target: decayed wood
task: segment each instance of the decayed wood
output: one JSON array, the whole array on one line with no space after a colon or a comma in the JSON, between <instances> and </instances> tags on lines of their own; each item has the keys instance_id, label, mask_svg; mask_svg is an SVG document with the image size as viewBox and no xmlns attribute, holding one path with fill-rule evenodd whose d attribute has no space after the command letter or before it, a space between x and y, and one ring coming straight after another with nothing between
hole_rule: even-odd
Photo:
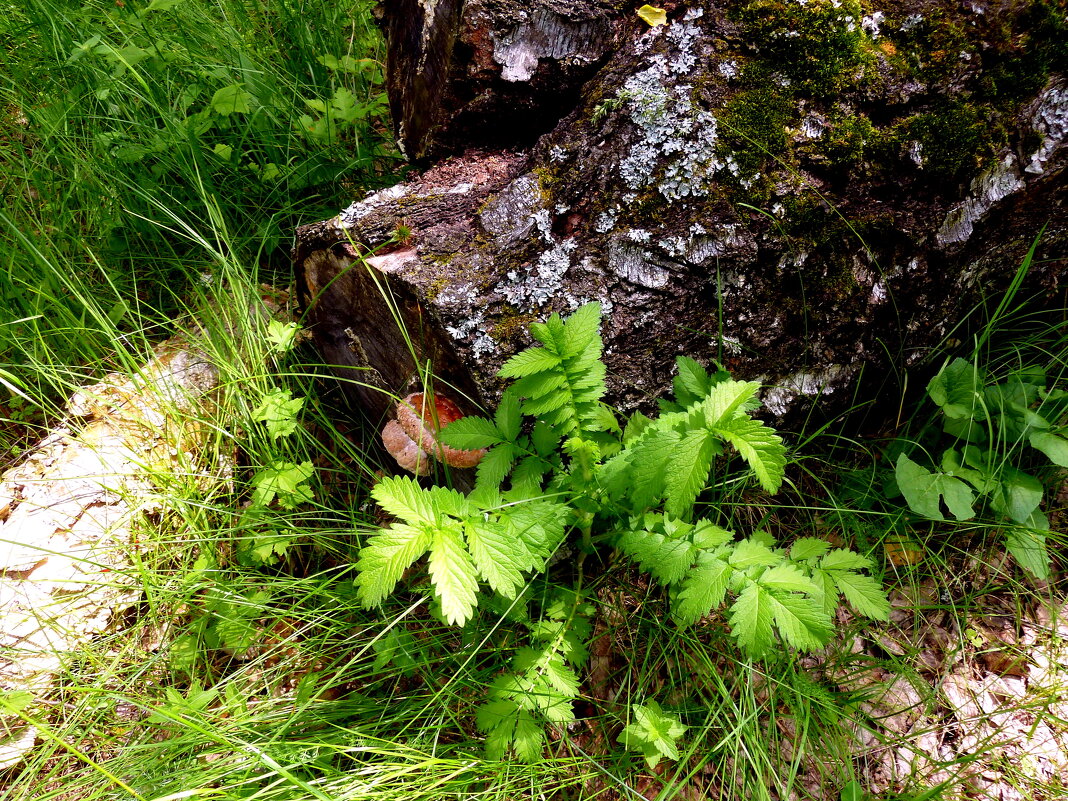
<instances>
[{"instance_id":1,"label":"decayed wood","mask_svg":"<svg viewBox=\"0 0 1068 801\"><path fill-rule=\"evenodd\" d=\"M402 150L414 161L476 146L530 144L572 109L581 87L614 46L623 14L610 3L587 0L555 0L537 3L510 0L385 0L383 12L388 44L388 84L391 108Z\"/></svg>"},{"instance_id":2,"label":"decayed wood","mask_svg":"<svg viewBox=\"0 0 1068 801\"><path fill-rule=\"evenodd\" d=\"M621 19L603 11L614 44L563 120L546 111L536 144L506 126L496 148L469 150L440 162L422 175L356 202L334 219L298 230L295 256L323 356L375 390L352 385L354 397L377 417L389 399L414 390L428 368L475 400L490 400L500 388L493 375L506 357L527 343L526 324L593 299L602 302L611 403L630 409L669 391L675 354L724 363L738 377L772 383L765 405L776 416L803 414L814 396L831 412L850 405L859 378L884 380L931 354L980 301L1005 288L1038 232L1046 225L1029 278L1029 290L1054 291L1062 280L1068 253L1068 83L1054 70L1012 102L976 103L1006 68L1027 69L1019 43L1032 16L986 2L967 9L946 0L911 11L908 1L878 19L826 18L847 34L865 28L853 64L837 75L835 88L792 89L820 64L784 65L790 73L744 71L769 51L789 53L789 32L748 40L779 18L771 0L748 11L745 3L672 5L669 23L651 29L629 12ZM515 47L535 52L540 34L517 25L503 49L498 17L486 15L480 41L473 9L508 6L486 1L450 13L453 46L444 40L434 52L451 54L426 107L430 122L414 126L424 100L411 75L395 69L390 88L404 138L419 152L455 152L467 131L462 119L493 120L475 112L486 64L497 81L532 93L540 70L553 70L553 58L530 58L529 71L506 66ZM916 25L950 23L967 52L921 84L896 48L912 47ZM419 64L428 46L385 4L393 65ZM983 139L985 118L998 119L1001 132L985 141L986 156L961 149L953 131ZM542 11L562 17L559 2L540 0L527 5L528 22ZM953 161L939 163L937 149L950 149ZM414 358L401 331L413 335ZM743 13L761 16L743 27Z\"/></svg>"},{"instance_id":3,"label":"decayed wood","mask_svg":"<svg viewBox=\"0 0 1068 801\"><path fill-rule=\"evenodd\" d=\"M141 595L130 557L146 513L165 509L169 492L181 485L187 493L191 481L205 489L224 477L203 461L200 448L208 428L198 423L209 411L220 374L207 355L181 335L158 346L153 359L134 375L109 374L99 383L79 390L68 402L68 419L29 453L22 463L0 476L0 692L26 691L45 702L62 663L110 625L118 613ZM0 769L17 763L33 745L35 732L17 717L0 718Z\"/></svg>"}]
</instances>

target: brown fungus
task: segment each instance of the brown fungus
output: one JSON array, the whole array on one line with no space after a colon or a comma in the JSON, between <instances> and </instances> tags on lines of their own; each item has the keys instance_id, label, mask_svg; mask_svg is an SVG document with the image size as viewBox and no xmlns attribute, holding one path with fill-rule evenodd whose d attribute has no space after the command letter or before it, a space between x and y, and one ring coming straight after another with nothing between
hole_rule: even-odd
<instances>
[{"instance_id":1,"label":"brown fungus","mask_svg":"<svg viewBox=\"0 0 1068 801\"><path fill-rule=\"evenodd\" d=\"M397 419L388 423L382 433L383 444L401 467L418 475L426 475L429 471L429 463L431 456L453 467L462 468L475 467L487 452L483 449L473 450L463 450L452 448L437 442L437 435L442 427L464 416L458 406L449 399L437 394L432 399L423 393L415 393L406 397L398 404L396 412Z\"/></svg>"},{"instance_id":2,"label":"brown fungus","mask_svg":"<svg viewBox=\"0 0 1068 801\"><path fill-rule=\"evenodd\" d=\"M402 468L417 475L427 475L430 471L431 457L418 446L405 432L397 420L391 420L386 425L380 435L384 446Z\"/></svg>"}]
</instances>

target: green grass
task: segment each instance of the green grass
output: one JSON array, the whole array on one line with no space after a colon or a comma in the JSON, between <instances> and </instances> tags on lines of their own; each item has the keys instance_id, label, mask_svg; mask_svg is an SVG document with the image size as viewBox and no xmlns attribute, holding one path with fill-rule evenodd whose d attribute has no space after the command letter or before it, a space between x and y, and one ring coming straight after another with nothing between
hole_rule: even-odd
<instances>
[{"instance_id":1,"label":"green grass","mask_svg":"<svg viewBox=\"0 0 1068 801\"><path fill-rule=\"evenodd\" d=\"M906 622L879 631L845 619L837 641L816 657L744 662L719 617L685 630L668 623L666 594L611 553L587 560L596 613L577 724L554 732L540 761L487 760L474 720L489 685L525 640L506 616L486 614L478 627L450 628L431 618L419 573L380 611L361 610L354 585L357 554L380 521L367 493L379 470L373 433L349 418L310 346L272 350L260 284L289 285L288 245L295 225L330 217L364 190L391 183L402 166L391 146L380 77L382 49L365 0L334 4L295 0L11 1L0 4L0 310L0 384L25 393L0 403L0 447L10 464L60 417L70 391L112 370L128 374L150 357L152 346L183 329L223 372L217 404L198 419L206 433L201 462L225 477L205 490L192 475L159 475L168 502L146 522L129 569L143 596L114 629L66 661L53 702L24 712L42 732L26 763L0 776L6 799L483 799L737 799L834 799L864 772L856 741L865 731L887 751L907 741L883 725L868 675L916 677L918 647L856 653L853 638L916 632L935 614L951 634L947 661L974 655L968 630L991 600L1009 598L1023 611L1064 596L1059 584L1035 585L1009 566L993 567L1000 541L996 522L936 523L918 520L882 496L885 442L860 444L830 423L817 435L797 435L788 491L773 498L733 481L701 504L741 532L765 526L782 542L803 535L825 536L879 558L885 584L905 595ZM1065 319L993 298L976 358L996 376L1038 364L1062 387L1068 365ZM635 705L655 700L686 724L678 762L663 760L655 773L616 742ZM258 479L271 466L312 464L311 499L287 509L271 503L249 514ZM305 400L292 435L272 437L256 409L277 388ZM913 436L929 422L923 407L906 402L899 436ZM906 537L920 558L895 564L882 545ZM1027 799L1044 792L1022 777ZM959 778L965 760L946 769ZM848 466L854 486L838 480Z\"/></svg>"}]
</instances>

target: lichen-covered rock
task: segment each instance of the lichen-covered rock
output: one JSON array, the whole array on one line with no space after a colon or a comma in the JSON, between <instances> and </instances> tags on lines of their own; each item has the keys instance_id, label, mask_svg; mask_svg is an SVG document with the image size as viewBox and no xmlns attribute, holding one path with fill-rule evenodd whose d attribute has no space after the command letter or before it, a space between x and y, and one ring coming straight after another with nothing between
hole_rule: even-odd
<instances>
[{"instance_id":1,"label":"lichen-covered rock","mask_svg":"<svg viewBox=\"0 0 1068 801\"><path fill-rule=\"evenodd\" d=\"M583 62L601 67L584 81L571 111L557 120L558 105L540 104L537 77L570 57L551 54L524 25L562 11L560 1L533 2L502 50L498 15L483 32L483 49L455 45L478 40L473 10L491 8L488 2L464 4L462 33L448 52L451 82L427 136L440 132L439 152L456 152L472 119L491 125L498 106L450 105L464 86L482 91L487 69L516 92L527 87L541 116L536 144L516 134L512 150L471 151L439 164L422 177L353 205L337 219L298 232L297 260L312 287L326 288L312 313L331 362L371 366L380 391L409 392L429 358L440 375L479 401L496 390L494 371L524 340L525 323L596 299L603 303L611 400L627 408L644 403L667 389L677 352L720 362L740 376L775 383L768 402L782 416L813 395L848 404L856 379L913 364L935 349L979 299L1005 287L1036 236L1046 226L1029 279L1031 289L1053 289L1062 278L1067 250L1068 29L1062 7L1050 2L899 0L879 5L853 0L735 0L679 5L665 25L650 27L630 12L599 8L616 49ZM420 333L414 355L383 367L369 342L384 335L394 348L407 346L401 334L385 333L387 316L367 313L387 272L390 291L413 310ZM350 269L358 253L379 250L399 225L411 233L372 259L378 270ZM392 84L395 106L415 101L398 81ZM341 341L347 329L360 343Z\"/></svg>"}]
</instances>

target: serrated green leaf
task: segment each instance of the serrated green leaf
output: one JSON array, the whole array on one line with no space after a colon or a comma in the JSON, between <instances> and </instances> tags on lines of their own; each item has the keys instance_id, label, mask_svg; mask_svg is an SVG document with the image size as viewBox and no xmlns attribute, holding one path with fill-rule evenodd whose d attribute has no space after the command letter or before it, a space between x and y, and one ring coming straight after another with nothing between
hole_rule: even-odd
<instances>
[{"instance_id":1,"label":"serrated green leaf","mask_svg":"<svg viewBox=\"0 0 1068 801\"><path fill-rule=\"evenodd\" d=\"M676 742L687 730L676 715L664 712L655 701L651 700L643 705L633 705L631 709L634 719L618 736L617 741L629 749L641 752L650 768L654 768L662 756L677 761L679 756Z\"/></svg>"},{"instance_id":2,"label":"serrated green leaf","mask_svg":"<svg viewBox=\"0 0 1068 801\"><path fill-rule=\"evenodd\" d=\"M752 468L761 486L770 493L777 493L785 476L786 451L781 438L769 427L757 420L744 416L740 416L714 427L713 433L731 444Z\"/></svg>"},{"instance_id":3,"label":"serrated green leaf","mask_svg":"<svg viewBox=\"0 0 1068 801\"><path fill-rule=\"evenodd\" d=\"M870 559L853 551L839 548L833 550L826 554L819 564L820 568L827 571L856 570L870 568L872 564Z\"/></svg>"},{"instance_id":4,"label":"serrated green leaf","mask_svg":"<svg viewBox=\"0 0 1068 801\"><path fill-rule=\"evenodd\" d=\"M466 549L460 531L452 526L443 526L433 532L428 562L429 572L436 592L441 602L442 614L448 623L461 626L470 618L476 604L477 582L475 567Z\"/></svg>"},{"instance_id":5,"label":"serrated green leaf","mask_svg":"<svg viewBox=\"0 0 1068 801\"><path fill-rule=\"evenodd\" d=\"M736 537L734 533L711 523L707 520L702 519L695 523L691 538L694 545L699 549L711 550L732 541Z\"/></svg>"},{"instance_id":6,"label":"serrated green leaf","mask_svg":"<svg viewBox=\"0 0 1068 801\"><path fill-rule=\"evenodd\" d=\"M411 476L383 477L371 490L371 495L382 508L392 515L409 523L424 523L435 527L441 518L430 491L424 490Z\"/></svg>"},{"instance_id":7,"label":"serrated green leaf","mask_svg":"<svg viewBox=\"0 0 1068 801\"><path fill-rule=\"evenodd\" d=\"M518 591L524 583L520 565L527 565L532 561L525 544L512 535L499 523L468 521L465 526L467 545L474 563L483 579L497 592L508 599L514 599Z\"/></svg>"},{"instance_id":8,"label":"serrated green leaf","mask_svg":"<svg viewBox=\"0 0 1068 801\"><path fill-rule=\"evenodd\" d=\"M781 557L770 550L767 546L760 542L754 537L739 541L733 550L729 558L730 563L735 569L744 570L753 567L768 567L776 565L782 561Z\"/></svg>"},{"instance_id":9,"label":"serrated green leaf","mask_svg":"<svg viewBox=\"0 0 1068 801\"><path fill-rule=\"evenodd\" d=\"M804 537L795 541L790 548L790 558L796 561L808 561L813 560L825 555L830 548L830 543L823 539L815 537Z\"/></svg>"},{"instance_id":10,"label":"serrated green leaf","mask_svg":"<svg viewBox=\"0 0 1068 801\"><path fill-rule=\"evenodd\" d=\"M531 441L537 454L543 457L547 457L554 453L562 437L561 433L549 424L539 420L540 421L536 421L531 431Z\"/></svg>"},{"instance_id":11,"label":"serrated green leaf","mask_svg":"<svg viewBox=\"0 0 1068 801\"><path fill-rule=\"evenodd\" d=\"M510 479L513 491L517 492L524 498L532 498L541 494L542 479L552 468L551 464L538 457L531 456L523 459L516 465L512 471Z\"/></svg>"},{"instance_id":12,"label":"serrated green leaf","mask_svg":"<svg viewBox=\"0 0 1068 801\"><path fill-rule=\"evenodd\" d=\"M833 581L836 590L841 593L856 612L869 618L884 621L889 620L890 606L886 593L875 579L869 576L846 571L829 574Z\"/></svg>"},{"instance_id":13,"label":"serrated green leaf","mask_svg":"<svg viewBox=\"0 0 1068 801\"><path fill-rule=\"evenodd\" d=\"M620 535L616 544L625 553L639 563L640 567L665 584L671 584L682 580L687 574L694 561L695 549L688 540L669 540L659 533L641 530L631 530Z\"/></svg>"},{"instance_id":14,"label":"serrated green leaf","mask_svg":"<svg viewBox=\"0 0 1068 801\"><path fill-rule=\"evenodd\" d=\"M653 424L653 420L640 412L634 412L627 421L624 428L622 440L624 445L630 444L637 439Z\"/></svg>"},{"instance_id":15,"label":"serrated green leaf","mask_svg":"<svg viewBox=\"0 0 1068 801\"><path fill-rule=\"evenodd\" d=\"M501 436L504 440L513 442L518 438L521 428L521 422L520 399L517 393L509 389L504 392L494 415L494 421Z\"/></svg>"},{"instance_id":16,"label":"serrated green leaf","mask_svg":"<svg viewBox=\"0 0 1068 801\"><path fill-rule=\"evenodd\" d=\"M815 595L820 593L820 589L799 567L787 563L783 563L770 568L759 576L758 583L764 588L781 592L795 592Z\"/></svg>"},{"instance_id":17,"label":"serrated green leaf","mask_svg":"<svg viewBox=\"0 0 1068 801\"><path fill-rule=\"evenodd\" d=\"M531 347L520 352L508 359L496 374L501 378L522 378L554 370L561 365L561 357L555 353L543 347Z\"/></svg>"},{"instance_id":18,"label":"serrated green leaf","mask_svg":"<svg viewBox=\"0 0 1068 801\"><path fill-rule=\"evenodd\" d=\"M684 356L678 356L676 360L678 372L673 381L676 400L685 407L705 397L711 389L712 383L708 373L702 365L692 358Z\"/></svg>"},{"instance_id":19,"label":"serrated green leaf","mask_svg":"<svg viewBox=\"0 0 1068 801\"><path fill-rule=\"evenodd\" d=\"M489 487L497 490L501 485L505 477L513 467L516 449L511 443L502 443L488 451L477 466L477 483L480 488Z\"/></svg>"},{"instance_id":20,"label":"serrated green leaf","mask_svg":"<svg viewBox=\"0 0 1068 801\"><path fill-rule=\"evenodd\" d=\"M265 423L270 436L275 439L292 434L297 428L297 416L305 402L304 398L292 398L292 391L275 388L270 393L266 394L258 407L253 411L252 416L254 420Z\"/></svg>"},{"instance_id":21,"label":"serrated green leaf","mask_svg":"<svg viewBox=\"0 0 1068 801\"><path fill-rule=\"evenodd\" d=\"M707 430L689 431L674 447L672 459L668 462L665 484L665 511L669 514L678 517L685 517L692 508L697 496L705 487L711 466L712 460L718 451L718 443Z\"/></svg>"},{"instance_id":22,"label":"serrated green leaf","mask_svg":"<svg viewBox=\"0 0 1068 801\"><path fill-rule=\"evenodd\" d=\"M946 505L957 520L967 520L975 515L971 505L974 495L973 491L962 481L942 473L934 473L913 461L905 454L901 453L898 458L895 471L897 483L910 508L918 514L938 520L944 519L939 502L940 498L945 500Z\"/></svg>"},{"instance_id":23,"label":"serrated green leaf","mask_svg":"<svg viewBox=\"0 0 1068 801\"><path fill-rule=\"evenodd\" d=\"M561 355L567 358L584 352L592 346L596 346L598 354L600 350L599 332L601 320L601 305L596 302L591 302L580 307L568 317L564 324L564 346L561 350Z\"/></svg>"},{"instance_id":24,"label":"serrated green leaf","mask_svg":"<svg viewBox=\"0 0 1068 801\"><path fill-rule=\"evenodd\" d=\"M733 635L743 649L750 657L759 658L769 651L772 643L774 612L769 592L750 581L738 596L731 608L730 624Z\"/></svg>"},{"instance_id":25,"label":"serrated green leaf","mask_svg":"<svg viewBox=\"0 0 1068 801\"><path fill-rule=\"evenodd\" d=\"M485 747L487 756L491 759L503 759L514 742L516 724L520 711L516 703L509 699L498 699L480 707L476 715L476 724L480 731L487 733Z\"/></svg>"},{"instance_id":26,"label":"serrated green leaf","mask_svg":"<svg viewBox=\"0 0 1068 801\"><path fill-rule=\"evenodd\" d=\"M757 382L743 382L731 380L726 380L714 386L703 403L703 411L708 427L714 429L727 425L750 399L759 391L761 385Z\"/></svg>"},{"instance_id":27,"label":"serrated green leaf","mask_svg":"<svg viewBox=\"0 0 1068 801\"><path fill-rule=\"evenodd\" d=\"M579 683L578 678L574 671L564 663L562 655L555 653L550 657L542 662L542 667L545 676L551 687L562 695L571 698L577 697L579 693Z\"/></svg>"},{"instance_id":28,"label":"serrated green leaf","mask_svg":"<svg viewBox=\"0 0 1068 801\"><path fill-rule=\"evenodd\" d=\"M448 424L441 429L438 436L438 441L452 448L464 450L477 450L490 447L504 441L494 423L487 419L475 416L465 416Z\"/></svg>"},{"instance_id":29,"label":"serrated green leaf","mask_svg":"<svg viewBox=\"0 0 1068 801\"><path fill-rule=\"evenodd\" d=\"M673 606L673 614L680 623L687 625L695 623L723 602L733 569L726 561L710 553L703 553L698 556L697 566L683 579L682 587Z\"/></svg>"},{"instance_id":30,"label":"serrated green leaf","mask_svg":"<svg viewBox=\"0 0 1068 801\"><path fill-rule=\"evenodd\" d=\"M454 489L440 486L434 486L425 491L429 494L431 503L437 512L441 514L459 518L466 518L479 515L480 511L466 496Z\"/></svg>"},{"instance_id":31,"label":"serrated green leaf","mask_svg":"<svg viewBox=\"0 0 1068 801\"><path fill-rule=\"evenodd\" d=\"M428 550L432 541L431 534L423 528L394 523L391 527L382 530L370 538L367 545L361 549L357 565L358 575L355 582L358 589L357 595L363 606L368 608L379 605L392 591L406 569Z\"/></svg>"},{"instance_id":32,"label":"serrated green leaf","mask_svg":"<svg viewBox=\"0 0 1068 801\"><path fill-rule=\"evenodd\" d=\"M644 437L633 447L629 458L631 481L631 495L634 506L638 509L649 508L656 504L663 495L667 469L680 439L679 432L668 430L654 430Z\"/></svg>"},{"instance_id":33,"label":"serrated green leaf","mask_svg":"<svg viewBox=\"0 0 1068 801\"><path fill-rule=\"evenodd\" d=\"M826 644L830 637L832 630L831 620L819 603L812 598L796 594L790 594L773 591L768 593L768 603L778 632L785 642L793 647L804 650L814 650Z\"/></svg>"},{"instance_id":34,"label":"serrated green leaf","mask_svg":"<svg viewBox=\"0 0 1068 801\"><path fill-rule=\"evenodd\" d=\"M514 733L514 749L518 758L527 762L535 762L540 758L545 742L543 727L530 713L521 709L517 715Z\"/></svg>"},{"instance_id":35,"label":"serrated green leaf","mask_svg":"<svg viewBox=\"0 0 1068 801\"><path fill-rule=\"evenodd\" d=\"M553 415L552 413L564 409L571 402L571 394L555 390L526 400L523 404L523 414L534 417L543 416L554 425L562 423L561 418L569 418L573 416L570 408L566 409L564 415ZM574 425L566 425L562 427L565 434L570 433L573 429ZM542 390L540 388L526 390L536 394Z\"/></svg>"},{"instance_id":36,"label":"serrated green leaf","mask_svg":"<svg viewBox=\"0 0 1068 801\"><path fill-rule=\"evenodd\" d=\"M516 563L520 569L541 569L543 560L550 556L564 537L564 520L569 516L569 509L562 504L550 501L533 501L519 504L510 508L505 521L510 529L510 535L526 544L530 560L527 564ZM515 562L522 554L518 550L512 557Z\"/></svg>"},{"instance_id":37,"label":"serrated green leaf","mask_svg":"<svg viewBox=\"0 0 1068 801\"><path fill-rule=\"evenodd\" d=\"M312 500L313 494L311 489L306 483L315 472L311 462L307 461L298 465L290 462L275 462L256 473L251 482L253 487L252 504L253 509L267 506L277 498L279 505L287 509L292 509L301 504Z\"/></svg>"},{"instance_id":38,"label":"serrated green leaf","mask_svg":"<svg viewBox=\"0 0 1068 801\"><path fill-rule=\"evenodd\" d=\"M1064 467L1068 467L1068 438L1046 431L1035 431L1030 434L1029 441L1031 446L1045 455L1055 464Z\"/></svg>"},{"instance_id":39,"label":"serrated green leaf","mask_svg":"<svg viewBox=\"0 0 1068 801\"><path fill-rule=\"evenodd\" d=\"M272 352L285 353L292 349L301 326L294 322L284 323L278 320L270 320L268 324L267 338L271 345Z\"/></svg>"}]
</instances>

